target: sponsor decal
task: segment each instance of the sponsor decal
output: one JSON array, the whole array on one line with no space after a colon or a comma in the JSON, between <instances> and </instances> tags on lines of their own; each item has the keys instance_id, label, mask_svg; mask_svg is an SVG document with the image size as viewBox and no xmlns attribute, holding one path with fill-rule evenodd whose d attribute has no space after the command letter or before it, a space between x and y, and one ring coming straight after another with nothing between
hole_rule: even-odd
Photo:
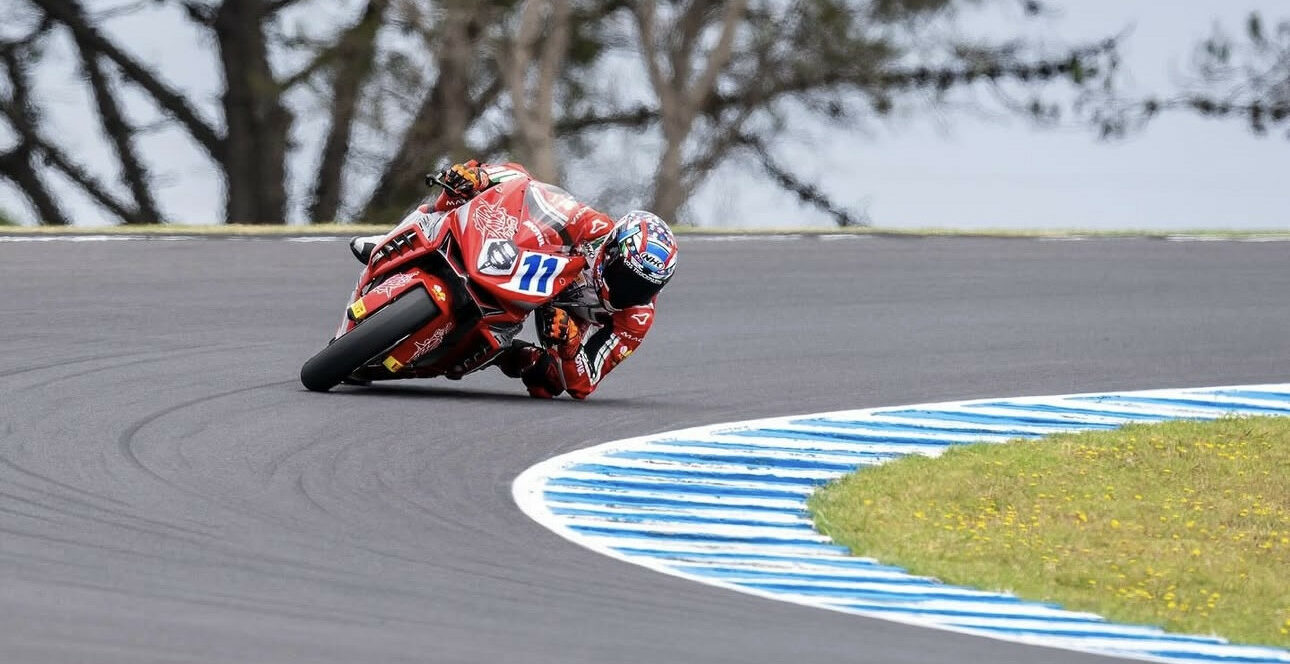
<instances>
[{"instance_id":1,"label":"sponsor decal","mask_svg":"<svg viewBox=\"0 0 1290 664\"><path fill-rule=\"evenodd\" d=\"M663 275L649 270L639 268L630 262L626 262L626 267L634 274L651 283L660 284L664 283Z\"/></svg>"},{"instance_id":2,"label":"sponsor decal","mask_svg":"<svg viewBox=\"0 0 1290 664\"><path fill-rule=\"evenodd\" d=\"M662 271L664 267L664 262L657 256L653 253L647 251L639 255L640 261L653 269L653 271Z\"/></svg>"},{"instance_id":3,"label":"sponsor decal","mask_svg":"<svg viewBox=\"0 0 1290 664\"><path fill-rule=\"evenodd\" d=\"M518 251L514 243L507 239L491 239L486 241L480 251L477 262L477 269L484 274L499 276L510 275L514 270Z\"/></svg>"},{"instance_id":4,"label":"sponsor decal","mask_svg":"<svg viewBox=\"0 0 1290 664\"><path fill-rule=\"evenodd\" d=\"M638 336L633 334L626 330L620 330L616 333L622 337L633 342L638 345L643 342L643 337Z\"/></svg>"},{"instance_id":5,"label":"sponsor decal","mask_svg":"<svg viewBox=\"0 0 1290 664\"><path fill-rule=\"evenodd\" d=\"M404 367L405 365L392 356L388 356L383 362L383 365L392 373L396 373Z\"/></svg>"},{"instance_id":6,"label":"sponsor decal","mask_svg":"<svg viewBox=\"0 0 1290 664\"><path fill-rule=\"evenodd\" d=\"M432 291L435 298L442 302L446 302L447 297L442 287L438 284L434 284L432 287Z\"/></svg>"},{"instance_id":7,"label":"sponsor decal","mask_svg":"<svg viewBox=\"0 0 1290 664\"><path fill-rule=\"evenodd\" d=\"M605 244L608 239L607 235L603 236L595 237L585 242L574 250L574 254L585 256L592 256Z\"/></svg>"},{"instance_id":8,"label":"sponsor decal","mask_svg":"<svg viewBox=\"0 0 1290 664\"><path fill-rule=\"evenodd\" d=\"M531 232L539 246L544 246L547 242L545 236L540 227L531 221L527 219L523 221L523 225Z\"/></svg>"},{"instance_id":9,"label":"sponsor decal","mask_svg":"<svg viewBox=\"0 0 1290 664\"><path fill-rule=\"evenodd\" d=\"M646 312L634 314L631 317L638 325L645 326L648 322L650 318L651 314Z\"/></svg>"},{"instance_id":10,"label":"sponsor decal","mask_svg":"<svg viewBox=\"0 0 1290 664\"><path fill-rule=\"evenodd\" d=\"M396 273L372 289L371 291L379 294L387 298L391 297L395 292L411 283L414 279L409 275L405 273Z\"/></svg>"},{"instance_id":11,"label":"sponsor decal","mask_svg":"<svg viewBox=\"0 0 1290 664\"><path fill-rule=\"evenodd\" d=\"M587 363L584 355L580 353L575 357L575 367L579 376L584 376L587 372Z\"/></svg>"},{"instance_id":12,"label":"sponsor decal","mask_svg":"<svg viewBox=\"0 0 1290 664\"><path fill-rule=\"evenodd\" d=\"M428 339L415 342L416 349L409 362L414 362L421 357L439 347L448 333L453 329L454 323L450 321L447 325L435 331Z\"/></svg>"},{"instance_id":13,"label":"sponsor decal","mask_svg":"<svg viewBox=\"0 0 1290 664\"><path fill-rule=\"evenodd\" d=\"M351 316L353 320L360 320L366 316L367 311L364 304L360 299L351 304L350 309Z\"/></svg>"},{"instance_id":14,"label":"sponsor decal","mask_svg":"<svg viewBox=\"0 0 1290 664\"><path fill-rule=\"evenodd\" d=\"M487 238L509 238L514 235L518 224L518 219L514 216L510 215L500 203L492 204L486 201L481 201L474 207L473 220L475 229L483 236Z\"/></svg>"},{"instance_id":15,"label":"sponsor decal","mask_svg":"<svg viewBox=\"0 0 1290 664\"><path fill-rule=\"evenodd\" d=\"M610 225L602 219L595 219L592 224L591 229L591 234L598 234Z\"/></svg>"}]
</instances>

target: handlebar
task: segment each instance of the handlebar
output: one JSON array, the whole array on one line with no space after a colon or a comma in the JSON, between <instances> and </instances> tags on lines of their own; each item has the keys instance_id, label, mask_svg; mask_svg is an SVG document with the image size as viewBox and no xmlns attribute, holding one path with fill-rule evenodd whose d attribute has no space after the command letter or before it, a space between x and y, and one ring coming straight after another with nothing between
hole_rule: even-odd
<instances>
[{"instance_id":1,"label":"handlebar","mask_svg":"<svg viewBox=\"0 0 1290 664\"><path fill-rule=\"evenodd\" d=\"M445 181L440 173L428 173L425 177L426 184L430 187L437 185L459 198L464 198L466 197L458 190L450 185Z\"/></svg>"}]
</instances>

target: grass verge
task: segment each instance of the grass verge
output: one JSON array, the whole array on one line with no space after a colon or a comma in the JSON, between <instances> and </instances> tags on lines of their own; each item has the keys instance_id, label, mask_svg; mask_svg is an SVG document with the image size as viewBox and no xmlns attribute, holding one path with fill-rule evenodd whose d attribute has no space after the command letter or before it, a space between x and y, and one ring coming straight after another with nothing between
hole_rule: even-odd
<instances>
[{"instance_id":1,"label":"grass verge","mask_svg":"<svg viewBox=\"0 0 1290 664\"><path fill-rule=\"evenodd\" d=\"M1038 440L956 447L937 458L911 456L841 478L818 491L809 502L817 528L854 551L949 583L1013 592L1026 599L1058 602L1066 608L1096 612L1116 621L1159 625L1171 631L1219 635L1235 642L1290 647L1290 417L1256 417L1127 426L1119 430L1057 435Z\"/></svg>"}]
</instances>

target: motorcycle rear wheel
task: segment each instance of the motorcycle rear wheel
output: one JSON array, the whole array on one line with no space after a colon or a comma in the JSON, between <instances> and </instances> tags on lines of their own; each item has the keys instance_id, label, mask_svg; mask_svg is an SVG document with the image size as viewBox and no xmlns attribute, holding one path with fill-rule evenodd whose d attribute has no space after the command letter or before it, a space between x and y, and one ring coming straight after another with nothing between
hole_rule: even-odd
<instances>
[{"instance_id":1,"label":"motorcycle rear wheel","mask_svg":"<svg viewBox=\"0 0 1290 664\"><path fill-rule=\"evenodd\" d=\"M326 392L372 360L392 348L407 336L421 327L440 312L424 289L414 288L379 310L305 362L300 373L301 384L311 391Z\"/></svg>"}]
</instances>

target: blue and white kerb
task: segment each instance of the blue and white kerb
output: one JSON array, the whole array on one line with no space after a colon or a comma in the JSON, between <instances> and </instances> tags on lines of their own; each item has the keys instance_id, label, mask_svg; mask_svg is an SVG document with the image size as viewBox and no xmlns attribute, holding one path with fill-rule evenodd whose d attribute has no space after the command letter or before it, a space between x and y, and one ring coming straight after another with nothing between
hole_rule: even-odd
<instances>
[{"instance_id":1,"label":"blue and white kerb","mask_svg":"<svg viewBox=\"0 0 1290 664\"><path fill-rule=\"evenodd\" d=\"M977 400L846 411L714 425L612 442L553 458L526 470L514 483L513 494L522 511L565 538L606 555L672 575L764 597L871 617L1007 640L1129 658L1173 662L1290 663L1290 652L1275 648L1235 645L1214 636L1171 634L1151 626L1116 624L1090 613L1069 611L1053 604L1024 601L1009 594L952 586L865 558L855 557L813 528L805 503L816 487L856 469L911 454L937 455L953 444L1040 437L1050 433L1115 428L1127 423L1185 419L1212 419L1225 415L1290 415L1290 384Z\"/></svg>"}]
</instances>

